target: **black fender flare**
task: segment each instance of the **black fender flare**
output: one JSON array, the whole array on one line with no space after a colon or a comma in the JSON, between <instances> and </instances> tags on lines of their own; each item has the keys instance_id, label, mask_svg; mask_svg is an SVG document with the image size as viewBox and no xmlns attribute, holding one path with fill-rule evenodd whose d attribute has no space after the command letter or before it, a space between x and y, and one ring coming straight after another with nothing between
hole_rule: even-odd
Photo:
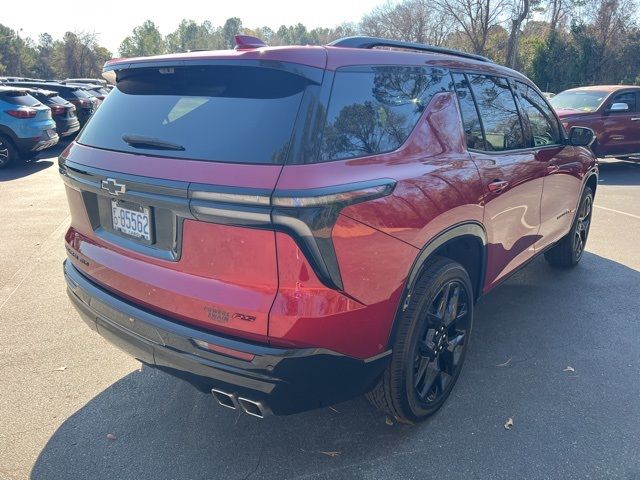
<instances>
[{"instance_id":1,"label":"black fender flare","mask_svg":"<svg viewBox=\"0 0 640 480\"><path fill-rule=\"evenodd\" d=\"M402 295L399 302L387 342L387 347L392 348L397 329L397 320L402 312L407 308L411 293L417 280L428 262L436 253L439 249L453 240L463 237L473 237L481 242L481 253L482 257L477 291L474 296L476 300L481 296L484 287L487 259L487 235L484 226L480 223L476 221L464 221L451 226L437 234L433 237L425 244L416 257L408 273Z\"/></svg>"}]
</instances>

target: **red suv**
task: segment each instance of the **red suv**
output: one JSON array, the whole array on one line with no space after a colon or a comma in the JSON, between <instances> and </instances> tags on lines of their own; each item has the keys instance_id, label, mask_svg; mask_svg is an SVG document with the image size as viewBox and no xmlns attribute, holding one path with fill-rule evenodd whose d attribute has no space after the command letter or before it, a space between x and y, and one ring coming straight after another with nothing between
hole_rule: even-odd
<instances>
[{"instance_id":1,"label":"red suv","mask_svg":"<svg viewBox=\"0 0 640 480\"><path fill-rule=\"evenodd\" d=\"M588 129L574 128L567 139L555 114L537 88L524 76L477 56L428 46L364 37L349 37L324 46L266 48L258 39L239 37L235 51L202 52L108 61L103 70L117 85L72 145L60 156L60 171L66 187L73 222L65 237L68 257L64 267L70 298L91 328L143 362L186 379L214 396L222 405L254 415L287 414L328 405L366 393L373 404L402 421L415 422L435 412L447 398L459 374L469 342L475 301L542 251L553 266L570 267L580 261L587 238L598 167L588 147L594 134Z\"/></svg>"},{"instance_id":2,"label":"red suv","mask_svg":"<svg viewBox=\"0 0 640 480\"><path fill-rule=\"evenodd\" d=\"M616 86L598 86L584 87L563 91L549 101L555 109L563 124L567 128L578 125L590 128L595 132L596 139L591 147L598 157L623 157L640 155L640 86L614 85Z\"/></svg>"}]
</instances>

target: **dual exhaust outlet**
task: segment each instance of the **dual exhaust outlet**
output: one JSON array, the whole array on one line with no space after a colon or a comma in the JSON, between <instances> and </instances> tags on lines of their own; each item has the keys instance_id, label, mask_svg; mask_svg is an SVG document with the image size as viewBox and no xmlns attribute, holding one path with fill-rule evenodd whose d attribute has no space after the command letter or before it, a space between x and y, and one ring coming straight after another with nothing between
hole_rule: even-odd
<instances>
[{"instance_id":1,"label":"dual exhaust outlet","mask_svg":"<svg viewBox=\"0 0 640 480\"><path fill-rule=\"evenodd\" d=\"M245 413L254 417L263 418L271 413L270 411L263 402L247 399L248 398L239 397L234 393L224 392L216 389L212 389L211 392L213 396L221 406L235 410L240 409Z\"/></svg>"}]
</instances>

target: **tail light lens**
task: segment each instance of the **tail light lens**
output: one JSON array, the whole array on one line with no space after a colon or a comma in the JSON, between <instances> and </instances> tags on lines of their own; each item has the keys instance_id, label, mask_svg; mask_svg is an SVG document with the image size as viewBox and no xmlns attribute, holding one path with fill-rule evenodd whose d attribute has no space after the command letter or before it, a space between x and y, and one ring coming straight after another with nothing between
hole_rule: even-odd
<instances>
[{"instance_id":1,"label":"tail light lens","mask_svg":"<svg viewBox=\"0 0 640 480\"><path fill-rule=\"evenodd\" d=\"M58 105L54 105L50 107L52 115L63 115L65 112L65 107L63 106Z\"/></svg>"},{"instance_id":2,"label":"tail light lens","mask_svg":"<svg viewBox=\"0 0 640 480\"><path fill-rule=\"evenodd\" d=\"M37 110L30 108L22 108L20 109L6 110L6 113L16 118L23 119L33 118L37 115Z\"/></svg>"}]
</instances>

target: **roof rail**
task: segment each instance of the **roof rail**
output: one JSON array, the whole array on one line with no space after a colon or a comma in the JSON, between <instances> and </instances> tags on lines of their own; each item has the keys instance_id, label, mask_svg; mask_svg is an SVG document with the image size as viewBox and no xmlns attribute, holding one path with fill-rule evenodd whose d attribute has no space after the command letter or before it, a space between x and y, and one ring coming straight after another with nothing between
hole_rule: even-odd
<instances>
[{"instance_id":1,"label":"roof rail","mask_svg":"<svg viewBox=\"0 0 640 480\"><path fill-rule=\"evenodd\" d=\"M387 47L414 50L435 53L457 56L471 59L479 61L493 63L491 60L483 56L442 47L410 42L373 37L363 36L352 36L338 39L328 44L330 46L350 48L354 48L371 49L377 47Z\"/></svg>"}]
</instances>

